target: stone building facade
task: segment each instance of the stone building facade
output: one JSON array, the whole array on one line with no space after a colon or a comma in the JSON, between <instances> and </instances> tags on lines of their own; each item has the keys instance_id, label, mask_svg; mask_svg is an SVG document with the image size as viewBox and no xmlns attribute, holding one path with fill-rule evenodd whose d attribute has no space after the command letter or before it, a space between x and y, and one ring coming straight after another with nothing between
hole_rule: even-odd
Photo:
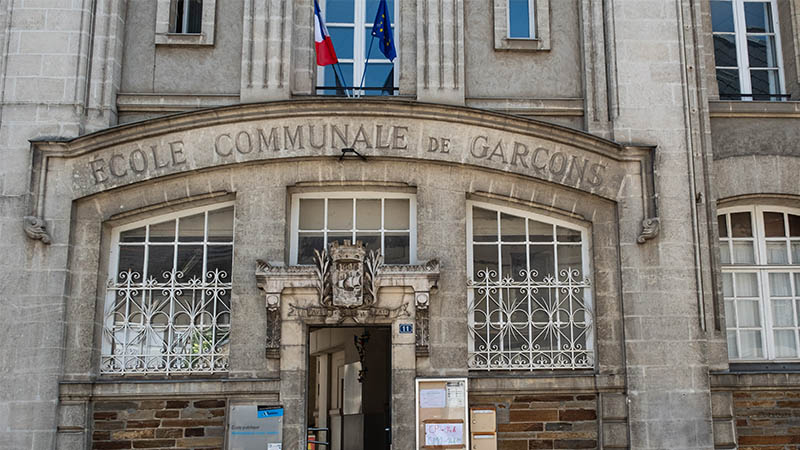
<instances>
[{"instance_id":1,"label":"stone building facade","mask_svg":"<svg viewBox=\"0 0 800 450\"><path fill-rule=\"evenodd\" d=\"M466 406L495 410L497 449L634 448L639 449L798 448L800 441L800 149L800 0L391 0L397 56L392 65L377 55L365 92L391 95L357 95L358 76L377 0L319 1L345 70L336 75L314 63L314 0L4 0L0 2L0 193L0 330L0 449L235 448L233 428L245 408L283 408L275 449L305 450L309 432L334 448L416 449L418 397L414 384L426 379L467 378ZM354 414L347 414L357 390L361 401Z\"/></svg>"}]
</instances>

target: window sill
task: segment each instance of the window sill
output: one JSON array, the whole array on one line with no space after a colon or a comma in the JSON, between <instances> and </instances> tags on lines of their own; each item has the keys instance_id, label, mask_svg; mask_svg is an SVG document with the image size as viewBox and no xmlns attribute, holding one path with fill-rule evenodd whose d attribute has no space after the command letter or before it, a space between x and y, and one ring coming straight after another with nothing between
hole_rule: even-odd
<instances>
[{"instance_id":1,"label":"window sill","mask_svg":"<svg viewBox=\"0 0 800 450\"><path fill-rule=\"evenodd\" d=\"M712 390L764 389L784 389L788 387L800 388L800 372L792 370L774 371L734 371L733 366L729 372L718 372L710 374Z\"/></svg>"},{"instance_id":2,"label":"window sill","mask_svg":"<svg viewBox=\"0 0 800 450\"><path fill-rule=\"evenodd\" d=\"M711 118L800 118L800 101L749 101L713 100L709 102L709 114Z\"/></svg>"},{"instance_id":3,"label":"window sill","mask_svg":"<svg viewBox=\"0 0 800 450\"><path fill-rule=\"evenodd\" d=\"M155 45L188 46L209 46L213 45L213 40L209 39L205 33L161 33L155 35Z\"/></svg>"},{"instance_id":4,"label":"window sill","mask_svg":"<svg viewBox=\"0 0 800 450\"><path fill-rule=\"evenodd\" d=\"M549 51L550 49L549 42L538 38L510 38L506 37L501 39L495 46L495 50L536 51Z\"/></svg>"}]
</instances>

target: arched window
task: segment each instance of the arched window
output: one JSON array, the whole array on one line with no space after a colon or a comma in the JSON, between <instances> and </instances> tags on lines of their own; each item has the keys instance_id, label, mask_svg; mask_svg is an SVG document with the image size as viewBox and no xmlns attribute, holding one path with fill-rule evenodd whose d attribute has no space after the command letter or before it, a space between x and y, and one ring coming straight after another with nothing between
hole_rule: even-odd
<instances>
[{"instance_id":1,"label":"arched window","mask_svg":"<svg viewBox=\"0 0 800 450\"><path fill-rule=\"evenodd\" d=\"M757 206L748 206L722 209L718 217L728 349L730 359L736 361L795 360L800 357L798 341L800 314L800 211L777 207Z\"/></svg>"},{"instance_id":2,"label":"arched window","mask_svg":"<svg viewBox=\"0 0 800 450\"><path fill-rule=\"evenodd\" d=\"M593 336L589 246L589 233L586 227L540 215L486 204L468 202L467 230L468 248L469 354L469 368L491 370L504 369L581 369L594 367Z\"/></svg>"},{"instance_id":3,"label":"arched window","mask_svg":"<svg viewBox=\"0 0 800 450\"><path fill-rule=\"evenodd\" d=\"M233 204L227 203L167 215L118 227L112 231L111 257L103 326L101 372L110 374L181 373L210 373L227 371L230 328L230 307L233 242Z\"/></svg>"}]
</instances>

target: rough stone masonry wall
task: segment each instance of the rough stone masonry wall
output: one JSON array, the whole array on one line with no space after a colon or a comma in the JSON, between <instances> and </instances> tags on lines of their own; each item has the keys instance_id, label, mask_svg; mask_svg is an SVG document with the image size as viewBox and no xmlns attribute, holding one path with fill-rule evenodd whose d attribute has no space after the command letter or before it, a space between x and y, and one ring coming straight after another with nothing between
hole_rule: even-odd
<instances>
[{"instance_id":1,"label":"rough stone masonry wall","mask_svg":"<svg viewBox=\"0 0 800 450\"><path fill-rule=\"evenodd\" d=\"M95 402L93 406L93 418L92 449L104 450L113 449L137 449L142 448L211 450L222 449L225 423L226 399L198 399L196 400L148 400L126 401L105 401Z\"/></svg>"},{"instance_id":2,"label":"rough stone masonry wall","mask_svg":"<svg viewBox=\"0 0 800 450\"><path fill-rule=\"evenodd\" d=\"M800 391L738 391L733 393L734 399L734 412L739 450L758 449L780 450L800 448Z\"/></svg>"},{"instance_id":3,"label":"rough stone masonry wall","mask_svg":"<svg viewBox=\"0 0 800 450\"><path fill-rule=\"evenodd\" d=\"M470 396L470 406L494 405L497 411L498 450L569 449L588 449L597 448L598 425L596 408L597 400L596 395L579 395L565 394L537 395L520 394L516 395L494 395L490 396L478 395Z\"/></svg>"}]
</instances>

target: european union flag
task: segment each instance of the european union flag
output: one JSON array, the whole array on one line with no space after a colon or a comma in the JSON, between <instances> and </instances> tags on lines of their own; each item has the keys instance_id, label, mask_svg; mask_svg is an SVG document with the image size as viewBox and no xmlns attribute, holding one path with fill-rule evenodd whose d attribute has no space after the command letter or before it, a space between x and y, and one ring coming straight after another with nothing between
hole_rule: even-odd
<instances>
[{"instance_id":1,"label":"european union flag","mask_svg":"<svg viewBox=\"0 0 800 450\"><path fill-rule=\"evenodd\" d=\"M380 39L380 50L391 62L397 56L392 33L391 22L386 0L380 0L376 16L372 30L372 36Z\"/></svg>"}]
</instances>

